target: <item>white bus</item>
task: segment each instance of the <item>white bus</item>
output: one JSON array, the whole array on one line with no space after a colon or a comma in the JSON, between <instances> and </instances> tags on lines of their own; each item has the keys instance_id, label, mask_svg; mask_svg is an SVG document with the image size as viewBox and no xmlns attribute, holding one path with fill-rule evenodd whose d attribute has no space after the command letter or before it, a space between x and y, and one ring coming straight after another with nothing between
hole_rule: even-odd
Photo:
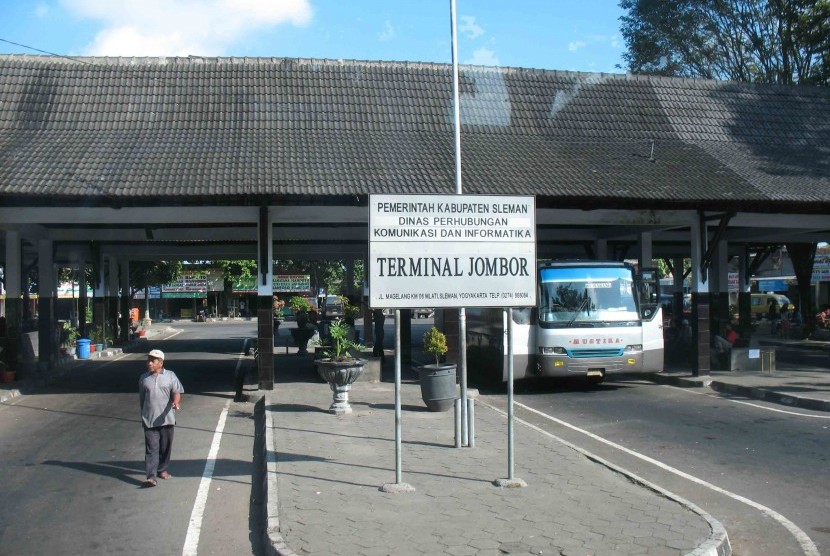
<instances>
[{"instance_id":1,"label":"white bus","mask_svg":"<svg viewBox=\"0 0 830 556\"><path fill-rule=\"evenodd\" d=\"M649 269L636 276L633 266L620 262L569 261L565 262L543 262L538 265L538 305L533 308L513 310L514 379L536 376L563 377L584 377L595 383L602 382L610 374L653 373L663 371L663 329L662 310L659 303L659 284L656 270ZM467 309L468 372L473 376L504 381L507 377L506 315L502 309Z\"/></svg>"}]
</instances>

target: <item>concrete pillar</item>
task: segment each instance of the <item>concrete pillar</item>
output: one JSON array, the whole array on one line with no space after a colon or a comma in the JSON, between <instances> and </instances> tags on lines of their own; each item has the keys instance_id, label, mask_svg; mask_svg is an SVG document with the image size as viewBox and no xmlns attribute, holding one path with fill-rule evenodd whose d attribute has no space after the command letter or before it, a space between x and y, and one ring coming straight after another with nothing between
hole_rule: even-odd
<instances>
[{"instance_id":1,"label":"concrete pillar","mask_svg":"<svg viewBox=\"0 0 830 556\"><path fill-rule=\"evenodd\" d=\"M748 271L749 261L749 253L748 249L745 245L739 254L738 261L739 274L738 283L739 336L746 337L751 330L751 287L750 276Z\"/></svg>"},{"instance_id":2,"label":"concrete pillar","mask_svg":"<svg viewBox=\"0 0 830 556\"><path fill-rule=\"evenodd\" d=\"M20 234L17 230L7 230L5 238L6 246L4 275L6 294L5 309L8 343L7 352L0 355L12 370L17 370L17 360L19 351L22 305L21 297L22 291L21 285L22 281L21 241Z\"/></svg>"},{"instance_id":3,"label":"concrete pillar","mask_svg":"<svg viewBox=\"0 0 830 556\"><path fill-rule=\"evenodd\" d=\"M599 239L594 241L595 260L602 261L608 260L608 243L607 239Z\"/></svg>"},{"instance_id":4,"label":"concrete pillar","mask_svg":"<svg viewBox=\"0 0 830 556\"><path fill-rule=\"evenodd\" d=\"M57 328L54 316L54 306L56 294L56 282L53 252L53 241L48 239L40 239L38 243L38 368L42 371L50 369L57 359L58 345Z\"/></svg>"},{"instance_id":5,"label":"concrete pillar","mask_svg":"<svg viewBox=\"0 0 830 556\"><path fill-rule=\"evenodd\" d=\"M710 310L712 313L712 319L710 325L712 331L717 334L721 333L730 319L729 307L728 260L728 243L725 241L718 241L714 248L712 271L710 275L712 282L711 288L714 292L711 297L712 307Z\"/></svg>"},{"instance_id":6,"label":"concrete pillar","mask_svg":"<svg viewBox=\"0 0 830 556\"><path fill-rule=\"evenodd\" d=\"M653 236L652 232L642 232L638 234L637 252L637 256L639 263L639 268L641 269L653 266L653 255L652 242Z\"/></svg>"},{"instance_id":7,"label":"concrete pillar","mask_svg":"<svg viewBox=\"0 0 830 556\"><path fill-rule=\"evenodd\" d=\"M86 272L86 267L85 263L81 263L78 273L79 292L78 297L78 328L82 335L84 335L86 330L87 324L86 310L88 303Z\"/></svg>"},{"instance_id":8,"label":"concrete pillar","mask_svg":"<svg viewBox=\"0 0 830 556\"><path fill-rule=\"evenodd\" d=\"M120 304L119 302L121 316L120 321L120 334L118 340L123 343L129 340L130 332L130 282L129 278L130 270L129 260L125 259L121 259L119 264L120 268Z\"/></svg>"},{"instance_id":9,"label":"concrete pillar","mask_svg":"<svg viewBox=\"0 0 830 556\"><path fill-rule=\"evenodd\" d=\"M106 279L105 258L100 252L95 254L94 269L95 283L93 286L93 327L103 327L106 321L106 312L105 308L106 292Z\"/></svg>"},{"instance_id":10,"label":"concrete pillar","mask_svg":"<svg viewBox=\"0 0 830 556\"><path fill-rule=\"evenodd\" d=\"M119 307L119 291L120 287L119 274L119 267L117 258L111 255L108 258L107 289L105 305L107 314L105 336L112 342L117 341L119 325L118 321Z\"/></svg>"},{"instance_id":11,"label":"concrete pillar","mask_svg":"<svg viewBox=\"0 0 830 556\"><path fill-rule=\"evenodd\" d=\"M691 243L691 260L692 268L691 273L692 301L692 322L695 352L692 372L694 376L708 376L710 372L710 299L708 290L709 286L706 273L701 271L701 263L706 248L699 219L692 222L690 227Z\"/></svg>"},{"instance_id":12,"label":"concrete pillar","mask_svg":"<svg viewBox=\"0 0 830 556\"><path fill-rule=\"evenodd\" d=\"M273 304L273 231L270 210L266 207L260 207L258 223L257 274L257 331L259 389L264 390L274 390L274 371Z\"/></svg>"}]
</instances>

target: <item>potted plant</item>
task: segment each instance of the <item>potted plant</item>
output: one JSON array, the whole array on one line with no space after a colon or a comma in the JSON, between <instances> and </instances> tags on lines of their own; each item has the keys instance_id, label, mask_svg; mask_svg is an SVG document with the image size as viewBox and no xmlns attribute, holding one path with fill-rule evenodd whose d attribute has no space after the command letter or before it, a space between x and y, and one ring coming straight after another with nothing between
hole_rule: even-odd
<instances>
[{"instance_id":1,"label":"potted plant","mask_svg":"<svg viewBox=\"0 0 830 556\"><path fill-rule=\"evenodd\" d=\"M63 335L65 339L65 345L67 348L69 355L74 356L76 352L76 347L75 343L79 337L79 333L77 329L69 322L63 322Z\"/></svg>"},{"instance_id":2,"label":"potted plant","mask_svg":"<svg viewBox=\"0 0 830 556\"><path fill-rule=\"evenodd\" d=\"M366 348L349 337L351 327L342 320L336 320L329 328L331 346L330 350L324 353L322 358L315 360L315 365L319 376L329 384L333 394L333 401L328 411L338 415L351 413L352 409L349 403L349 393L351 386L363 372L365 361L353 355L351 350L361 350Z\"/></svg>"},{"instance_id":3,"label":"potted plant","mask_svg":"<svg viewBox=\"0 0 830 556\"><path fill-rule=\"evenodd\" d=\"M445 334L433 326L430 330L425 333L423 340L424 349L435 357L435 364L424 365L418 369L422 398L430 411L447 411L453 407L456 391L456 364L442 364L440 359L448 350Z\"/></svg>"},{"instance_id":4,"label":"potted plant","mask_svg":"<svg viewBox=\"0 0 830 556\"><path fill-rule=\"evenodd\" d=\"M317 330L316 325L309 323L309 314L312 309L311 303L303 297L299 296L294 296L289 299L288 304L295 316L297 324L297 329L289 329L298 348L297 355L304 355L308 353L307 348L308 341L312 338Z\"/></svg>"},{"instance_id":5,"label":"potted plant","mask_svg":"<svg viewBox=\"0 0 830 556\"><path fill-rule=\"evenodd\" d=\"M284 316L285 301L281 300L274 294L272 303L273 311L273 316L274 334L278 330Z\"/></svg>"},{"instance_id":6,"label":"potted plant","mask_svg":"<svg viewBox=\"0 0 830 556\"><path fill-rule=\"evenodd\" d=\"M96 346L95 350L100 352L104 350L105 345L110 340L106 337L104 328L101 324L93 328L90 332L90 339L92 344Z\"/></svg>"}]
</instances>

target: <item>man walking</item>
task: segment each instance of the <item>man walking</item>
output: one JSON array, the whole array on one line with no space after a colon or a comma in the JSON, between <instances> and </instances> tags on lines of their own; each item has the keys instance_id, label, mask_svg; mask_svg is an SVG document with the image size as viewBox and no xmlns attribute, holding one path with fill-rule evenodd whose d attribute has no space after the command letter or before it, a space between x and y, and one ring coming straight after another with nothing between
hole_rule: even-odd
<instances>
[{"instance_id":1,"label":"man walking","mask_svg":"<svg viewBox=\"0 0 830 556\"><path fill-rule=\"evenodd\" d=\"M145 454L146 478L143 487L156 487L158 477L166 480L172 477L168 471L174 435L175 417L175 410L180 409L181 396L184 392L183 386L173 371L164 368L164 353L160 350L151 350L147 358L147 371L141 375L139 382L139 394L145 441Z\"/></svg>"}]
</instances>

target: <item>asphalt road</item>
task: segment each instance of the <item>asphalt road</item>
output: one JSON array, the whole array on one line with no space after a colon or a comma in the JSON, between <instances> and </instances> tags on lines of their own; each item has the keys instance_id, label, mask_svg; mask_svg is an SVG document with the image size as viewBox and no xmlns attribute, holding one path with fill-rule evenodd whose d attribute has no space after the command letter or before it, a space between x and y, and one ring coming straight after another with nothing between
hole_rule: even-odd
<instances>
[{"instance_id":1,"label":"asphalt road","mask_svg":"<svg viewBox=\"0 0 830 556\"><path fill-rule=\"evenodd\" d=\"M732 400L632 379L609 381L594 389L580 382L543 381L516 385L517 416L691 500L722 521L728 532L736 555L805 554L795 535L774 517L777 513L791 521L816 544L821 555L830 553L830 415L755 402L751 406ZM486 402L505 407L505 395L484 396ZM770 513L735 497L738 496L768 508ZM521 476L521 454L517 454L517 476ZM648 461L636 456L641 453L655 461Z\"/></svg>"},{"instance_id":2,"label":"asphalt road","mask_svg":"<svg viewBox=\"0 0 830 556\"><path fill-rule=\"evenodd\" d=\"M186 389L178 419L171 470L174 477L155 488L142 489L144 453L137 394L138 377L144 370L145 351L108 360L97 360L72 368L65 377L39 393L20 396L0 406L0 468L4 470L0 488L0 554L183 554L189 543L200 554L253 554L259 550L257 514L251 511L254 431L252 403L233 403L233 374L245 338L254 334L254 322L229 325L184 324L182 332L167 340L148 342L148 348L161 348L169 355L165 366L177 372ZM228 409L196 539L190 523L221 413ZM243 361L252 366L251 356Z\"/></svg>"}]
</instances>

